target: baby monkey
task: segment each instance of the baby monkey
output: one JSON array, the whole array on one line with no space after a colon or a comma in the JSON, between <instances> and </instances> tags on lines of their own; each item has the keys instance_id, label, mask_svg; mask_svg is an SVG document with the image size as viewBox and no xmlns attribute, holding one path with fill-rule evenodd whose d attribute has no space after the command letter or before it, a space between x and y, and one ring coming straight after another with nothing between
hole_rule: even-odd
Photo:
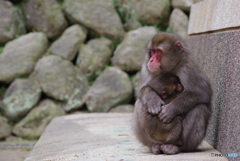
<instances>
[{"instance_id":1,"label":"baby monkey","mask_svg":"<svg viewBox=\"0 0 240 161\"><path fill-rule=\"evenodd\" d=\"M150 114L148 111L148 108L145 104L142 108L141 113L141 121L140 121L148 138L153 144L152 148L152 152L156 154L159 153L159 148L154 146L160 146L163 144L169 144L182 145L182 141L180 140L182 129L182 117L180 116L176 116L170 123L166 124L162 123L159 119L157 115ZM138 98L144 98L141 96L147 93L151 90L153 90L160 96L162 103L160 104L164 105L169 103L174 99L183 91L183 87L178 77L177 76L170 73L163 73L165 74L160 74L151 79L146 86L144 86L139 92ZM164 149L160 149L164 152Z\"/></svg>"}]
</instances>

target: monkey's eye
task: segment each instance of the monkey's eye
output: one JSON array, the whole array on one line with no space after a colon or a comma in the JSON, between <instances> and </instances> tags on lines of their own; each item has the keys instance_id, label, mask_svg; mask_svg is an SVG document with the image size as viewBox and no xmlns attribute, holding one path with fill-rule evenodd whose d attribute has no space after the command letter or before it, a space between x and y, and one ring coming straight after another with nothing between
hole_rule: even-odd
<instances>
[{"instance_id":1,"label":"monkey's eye","mask_svg":"<svg viewBox=\"0 0 240 161\"><path fill-rule=\"evenodd\" d=\"M157 49L157 54L161 54L163 52L159 49Z\"/></svg>"},{"instance_id":2,"label":"monkey's eye","mask_svg":"<svg viewBox=\"0 0 240 161\"><path fill-rule=\"evenodd\" d=\"M160 56L162 54L162 50L160 49L151 49L149 50L152 57L154 55Z\"/></svg>"},{"instance_id":3,"label":"monkey's eye","mask_svg":"<svg viewBox=\"0 0 240 161\"><path fill-rule=\"evenodd\" d=\"M153 49L152 49L150 51L152 57L155 53L157 51Z\"/></svg>"}]
</instances>

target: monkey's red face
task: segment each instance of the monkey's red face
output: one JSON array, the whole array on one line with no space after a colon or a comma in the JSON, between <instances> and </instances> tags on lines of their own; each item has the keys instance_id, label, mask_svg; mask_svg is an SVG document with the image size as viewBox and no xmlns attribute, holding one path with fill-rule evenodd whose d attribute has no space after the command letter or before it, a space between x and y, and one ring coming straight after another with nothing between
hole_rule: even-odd
<instances>
[{"instance_id":1,"label":"monkey's red face","mask_svg":"<svg viewBox=\"0 0 240 161\"><path fill-rule=\"evenodd\" d=\"M155 49L150 49L150 58L148 63L148 67L150 71L154 72L159 71L161 63L160 65L160 63L161 57L163 53L163 51L159 48L153 48Z\"/></svg>"},{"instance_id":2,"label":"monkey's red face","mask_svg":"<svg viewBox=\"0 0 240 161\"><path fill-rule=\"evenodd\" d=\"M148 61L147 66L150 72L156 74L167 72L170 72L175 69L175 68L179 63L179 62L183 60L184 52L184 48L181 43L176 36L166 33L160 33L155 35L149 43L148 45L147 60Z\"/></svg>"}]
</instances>

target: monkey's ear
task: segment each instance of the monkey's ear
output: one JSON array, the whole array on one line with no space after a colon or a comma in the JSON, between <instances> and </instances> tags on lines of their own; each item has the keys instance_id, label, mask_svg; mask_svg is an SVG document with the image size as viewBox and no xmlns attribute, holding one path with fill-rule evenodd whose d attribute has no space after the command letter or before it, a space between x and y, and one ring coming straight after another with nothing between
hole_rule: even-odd
<instances>
[{"instance_id":1,"label":"monkey's ear","mask_svg":"<svg viewBox=\"0 0 240 161\"><path fill-rule=\"evenodd\" d=\"M183 91L183 87L179 82L176 87L176 89L178 92L182 92Z\"/></svg>"},{"instance_id":2,"label":"monkey's ear","mask_svg":"<svg viewBox=\"0 0 240 161\"><path fill-rule=\"evenodd\" d=\"M180 51L183 51L184 49L182 45L178 40L177 43L176 41L174 45L178 48L177 49Z\"/></svg>"},{"instance_id":3,"label":"monkey's ear","mask_svg":"<svg viewBox=\"0 0 240 161\"><path fill-rule=\"evenodd\" d=\"M166 91L164 91L161 93L161 97L164 99L168 97L168 95Z\"/></svg>"}]
</instances>

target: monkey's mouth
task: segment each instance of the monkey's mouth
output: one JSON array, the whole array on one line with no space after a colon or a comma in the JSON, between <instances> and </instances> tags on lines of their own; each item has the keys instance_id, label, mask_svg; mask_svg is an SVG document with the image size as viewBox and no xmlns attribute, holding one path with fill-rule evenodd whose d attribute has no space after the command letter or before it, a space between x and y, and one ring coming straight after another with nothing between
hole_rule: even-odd
<instances>
[{"instance_id":1,"label":"monkey's mouth","mask_svg":"<svg viewBox=\"0 0 240 161\"><path fill-rule=\"evenodd\" d=\"M159 66L153 65L155 66L149 65L148 66L149 70L152 72L158 71L159 70Z\"/></svg>"},{"instance_id":2,"label":"monkey's mouth","mask_svg":"<svg viewBox=\"0 0 240 161\"><path fill-rule=\"evenodd\" d=\"M157 70L157 67L155 66L150 66L149 64L149 69L152 70Z\"/></svg>"}]
</instances>

